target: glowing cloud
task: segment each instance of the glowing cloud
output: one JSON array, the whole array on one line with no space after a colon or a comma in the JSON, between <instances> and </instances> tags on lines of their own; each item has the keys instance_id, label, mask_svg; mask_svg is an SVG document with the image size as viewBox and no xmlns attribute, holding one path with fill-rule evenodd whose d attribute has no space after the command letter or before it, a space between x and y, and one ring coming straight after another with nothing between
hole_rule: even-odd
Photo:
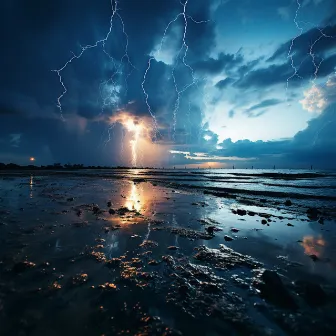
<instances>
[{"instance_id":1,"label":"glowing cloud","mask_svg":"<svg viewBox=\"0 0 336 336\"><path fill-rule=\"evenodd\" d=\"M336 101L336 75L334 74L329 76L325 84L320 86L314 85L303 93L305 98L300 101L303 108L309 112L314 113L320 113L330 104Z\"/></svg>"},{"instance_id":2,"label":"glowing cloud","mask_svg":"<svg viewBox=\"0 0 336 336\"><path fill-rule=\"evenodd\" d=\"M321 113L326 106L327 106L327 102L324 96L322 89L316 86L314 86L309 89L305 91L304 92L304 99L300 101L301 104L303 108L309 112L314 113Z\"/></svg>"},{"instance_id":3,"label":"glowing cloud","mask_svg":"<svg viewBox=\"0 0 336 336\"><path fill-rule=\"evenodd\" d=\"M190 160L207 161L214 161L212 162L221 161L248 161L257 159L255 157L247 158L232 156L221 156L209 155L205 153L199 153L201 152L195 153L185 152L181 151L172 150L168 151L173 154L179 154L183 155L186 159Z\"/></svg>"}]
</instances>

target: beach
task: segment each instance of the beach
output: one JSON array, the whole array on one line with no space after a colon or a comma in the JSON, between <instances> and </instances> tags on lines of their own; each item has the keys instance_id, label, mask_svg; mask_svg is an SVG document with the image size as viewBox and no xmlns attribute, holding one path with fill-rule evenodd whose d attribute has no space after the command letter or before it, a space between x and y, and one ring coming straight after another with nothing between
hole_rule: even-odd
<instances>
[{"instance_id":1,"label":"beach","mask_svg":"<svg viewBox=\"0 0 336 336\"><path fill-rule=\"evenodd\" d=\"M336 333L336 175L333 171L233 169L139 169L83 170L0 171L0 326L2 335L241 335L330 335Z\"/></svg>"}]
</instances>

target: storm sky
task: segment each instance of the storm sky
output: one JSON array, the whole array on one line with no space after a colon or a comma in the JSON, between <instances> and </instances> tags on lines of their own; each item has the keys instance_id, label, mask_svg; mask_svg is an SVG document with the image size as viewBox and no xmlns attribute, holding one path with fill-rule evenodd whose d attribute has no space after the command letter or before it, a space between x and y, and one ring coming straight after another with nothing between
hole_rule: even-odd
<instances>
[{"instance_id":1,"label":"storm sky","mask_svg":"<svg viewBox=\"0 0 336 336\"><path fill-rule=\"evenodd\" d=\"M131 165L130 144L131 135L118 121L119 115L132 115L135 121L146 125L145 139L139 146L139 166L174 166L251 167L307 168L311 165L321 168L336 168L336 7L335 0L180 0L70 0L49 1L39 0L6 0L0 4L1 45L0 60L1 67L0 96L0 162L29 164L29 157L36 157L35 164L70 163L82 163L86 165Z\"/></svg>"}]
</instances>

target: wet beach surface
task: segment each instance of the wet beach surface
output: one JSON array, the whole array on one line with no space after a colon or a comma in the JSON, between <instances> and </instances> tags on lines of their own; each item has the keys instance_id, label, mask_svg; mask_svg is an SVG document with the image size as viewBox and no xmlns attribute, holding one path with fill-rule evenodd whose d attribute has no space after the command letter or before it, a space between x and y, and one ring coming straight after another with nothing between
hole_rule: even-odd
<instances>
[{"instance_id":1,"label":"wet beach surface","mask_svg":"<svg viewBox=\"0 0 336 336\"><path fill-rule=\"evenodd\" d=\"M0 178L0 335L269 335L331 335L336 333L336 188L335 175L326 172L282 171L239 171L224 173L219 170L195 171L175 170L124 170L118 171L31 172L2 172Z\"/></svg>"}]
</instances>

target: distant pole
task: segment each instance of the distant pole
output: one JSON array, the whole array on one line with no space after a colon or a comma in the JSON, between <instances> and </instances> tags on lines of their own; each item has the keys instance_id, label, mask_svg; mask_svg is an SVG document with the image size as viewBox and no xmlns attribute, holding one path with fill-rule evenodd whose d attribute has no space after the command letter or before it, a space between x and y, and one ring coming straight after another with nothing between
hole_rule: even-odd
<instances>
[{"instance_id":1,"label":"distant pole","mask_svg":"<svg viewBox=\"0 0 336 336\"><path fill-rule=\"evenodd\" d=\"M252 168L253 170L253 165Z\"/></svg>"},{"instance_id":2,"label":"distant pole","mask_svg":"<svg viewBox=\"0 0 336 336\"><path fill-rule=\"evenodd\" d=\"M313 167L311 164L311 169L312 171Z\"/></svg>"},{"instance_id":3,"label":"distant pole","mask_svg":"<svg viewBox=\"0 0 336 336\"><path fill-rule=\"evenodd\" d=\"M233 169L235 169L233 164L232 170Z\"/></svg>"},{"instance_id":4,"label":"distant pole","mask_svg":"<svg viewBox=\"0 0 336 336\"><path fill-rule=\"evenodd\" d=\"M175 170L175 165L174 168Z\"/></svg>"},{"instance_id":5,"label":"distant pole","mask_svg":"<svg viewBox=\"0 0 336 336\"><path fill-rule=\"evenodd\" d=\"M275 164L273 168L274 170L275 168Z\"/></svg>"}]
</instances>

